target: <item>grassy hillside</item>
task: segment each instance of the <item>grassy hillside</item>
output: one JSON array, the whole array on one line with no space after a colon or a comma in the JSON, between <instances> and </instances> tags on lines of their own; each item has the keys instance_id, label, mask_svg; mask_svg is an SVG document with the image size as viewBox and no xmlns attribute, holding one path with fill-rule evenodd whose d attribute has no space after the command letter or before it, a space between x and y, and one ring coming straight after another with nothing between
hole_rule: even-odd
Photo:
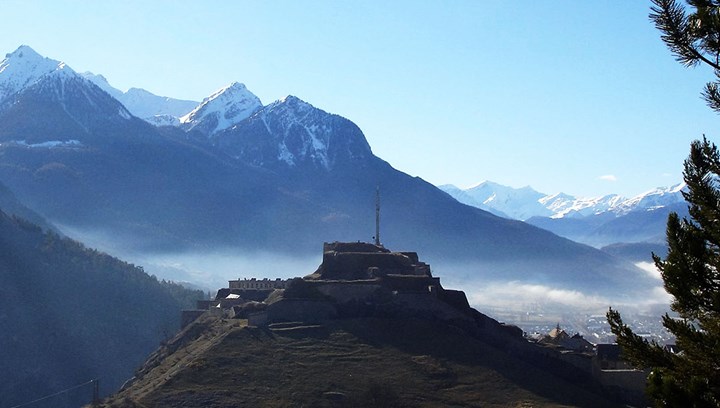
<instances>
[{"instance_id":1,"label":"grassy hillside","mask_svg":"<svg viewBox=\"0 0 720 408\"><path fill-rule=\"evenodd\" d=\"M435 322L417 320L365 319L334 320L321 325L278 324L265 328L246 327L240 320L213 320L209 318L198 322L157 352L147 363L140 379L127 389L103 403L104 408L201 406L212 408L245 406L252 407L542 407L607 407L613 405L602 397L569 383L465 334L461 330Z\"/></svg>"}]
</instances>

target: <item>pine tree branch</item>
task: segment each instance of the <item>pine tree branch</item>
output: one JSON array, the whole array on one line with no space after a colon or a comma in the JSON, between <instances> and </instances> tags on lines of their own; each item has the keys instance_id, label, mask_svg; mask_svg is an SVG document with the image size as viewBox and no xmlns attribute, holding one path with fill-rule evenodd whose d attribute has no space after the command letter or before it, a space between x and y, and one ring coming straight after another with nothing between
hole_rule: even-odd
<instances>
[{"instance_id":1,"label":"pine tree branch","mask_svg":"<svg viewBox=\"0 0 720 408\"><path fill-rule=\"evenodd\" d=\"M662 32L661 38L676 56L677 60L686 66L695 66L701 61L716 70L720 70L720 63L712 61L696 48L694 44L696 39L692 33L693 29L683 7L674 0L651 0L655 6L651 7L650 19L654 22L656 28ZM716 61L718 57L718 53L716 53Z\"/></svg>"}]
</instances>

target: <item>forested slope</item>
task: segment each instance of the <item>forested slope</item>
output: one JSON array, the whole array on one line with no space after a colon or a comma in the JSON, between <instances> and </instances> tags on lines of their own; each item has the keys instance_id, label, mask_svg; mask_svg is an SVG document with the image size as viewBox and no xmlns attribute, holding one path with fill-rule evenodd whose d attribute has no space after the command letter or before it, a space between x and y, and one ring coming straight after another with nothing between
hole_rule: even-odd
<instances>
[{"instance_id":1,"label":"forested slope","mask_svg":"<svg viewBox=\"0 0 720 408\"><path fill-rule=\"evenodd\" d=\"M116 390L133 372L151 351L178 329L180 310L191 305L203 293L189 291L175 284L159 281L139 268L42 229L36 225L0 212L0 354L2 358L0 374L0 406L9 407L83 383L99 377L103 394ZM89 400L93 390L88 386L45 401L48 405L37 404L33 406L76 406Z\"/></svg>"}]
</instances>

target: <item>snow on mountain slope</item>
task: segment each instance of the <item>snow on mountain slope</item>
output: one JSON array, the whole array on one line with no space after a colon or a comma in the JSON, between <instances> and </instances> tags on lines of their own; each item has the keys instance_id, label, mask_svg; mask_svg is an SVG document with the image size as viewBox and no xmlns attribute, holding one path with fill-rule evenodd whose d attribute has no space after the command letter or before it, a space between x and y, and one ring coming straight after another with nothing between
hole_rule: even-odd
<instances>
[{"instance_id":1,"label":"snow on mountain slope","mask_svg":"<svg viewBox=\"0 0 720 408\"><path fill-rule=\"evenodd\" d=\"M198 105L198 102L192 101L175 99L156 95L143 89L137 88L131 88L125 92L121 101L132 113L141 118L147 118L159 115L171 115L179 118L191 111Z\"/></svg>"},{"instance_id":2,"label":"snow on mountain slope","mask_svg":"<svg viewBox=\"0 0 720 408\"><path fill-rule=\"evenodd\" d=\"M31 47L22 45L13 52L5 55L7 56L0 63L0 103L14 94L38 81L42 77L54 71L58 70L69 69L65 64L58 61L43 57L36 52Z\"/></svg>"},{"instance_id":3,"label":"snow on mountain slope","mask_svg":"<svg viewBox=\"0 0 720 408\"><path fill-rule=\"evenodd\" d=\"M162 126L170 126L179 127L181 123L180 122L179 117L167 114L162 115L156 115L144 118L143 119L149 123L157 127Z\"/></svg>"},{"instance_id":4,"label":"snow on mountain slope","mask_svg":"<svg viewBox=\"0 0 720 408\"><path fill-rule=\"evenodd\" d=\"M479 208L483 207L483 203L479 202L469 195L466 191L461 189L454 185L449 184L437 186L438 188L444 191L450 195L458 201L464 204Z\"/></svg>"},{"instance_id":5,"label":"snow on mountain slope","mask_svg":"<svg viewBox=\"0 0 720 408\"><path fill-rule=\"evenodd\" d=\"M211 137L211 141L232 157L260 166L269 168L292 167L329 170L339 163L350 164L371 156L372 152L361 130L351 121L338 115L330 114L307 103L294 96L289 96L264 107L256 113L234 126Z\"/></svg>"},{"instance_id":6,"label":"snow on mountain slope","mask_svg":"<svg viewBox=\"0 0 720 408\"><path fill-rule=\"evenodd\" d=\"M454 185L450 184L442 185L437 187L447 193L455 199L460 202L467 205L485 210L504 218L513 218L506 214L494 208L485 205L477 201L466 192Z\"/></svg>"},{"instance_id":7,"label":"snow on mountain slope","mask_svg":"<svg viewBox=\"0 0 720 408\"><path fill-rule=\"evenodd\" d=\"M49 128L60 128L63 115L86 133L91 122L97 122L96 117L102 117L111 121L125 121L133 117L131 113L121 104L108 96L96 85L77 73L64 63L43 57L28 46L24 45L8 55L0 64L0 110L5 120L18 121L18 110L22 111L25 105L32 106L36 117L34 121L46 123ZM49 100L59 105L64 113L59 116L50 107ZM36 141L50 136L49 133L27 135ZM85 106L85 111L78 110L77 106ZM71 135L64 135L66 139ZM14 135L3 135L9 137Z\"/></svg>"},{"instance_id":8,"label":"snow on mountain slope","mask_svg":"<svg viewBox=\"0 0 720 408\"><path fill-rule=\"evenodd\" d=\"M116 88L112 87L104 76L91 73L92 72L85 72L80 75L91 81L123 104L133 115L143 119L152 124L158 126L179 125L179 118L191 111L198 106L198 102L194 101L176 99L157 95L143 89L137 88L130 88L127 92L123 92Z\"/></svg>"},{"instance_id":9,"label":"snow on mountain slope","mask_svg":"<svg viewBox=\"0 0 720 408\"><path fill-rule=\"evenodd\" d=\"M606 196L585 198L576 198L569 196L571 199L564 201L562 205L555 205L552 218L584 217L610 211L626 199L616 194L611 194Z\"/></svg>"},{"instance_id":10,"label":"snow on mountain slope","mask_svg":"<svg viewBox=\"0 0 720 408\"><path fill-rule=\"evenodd\" d=\"M95 108L101 108L98 104L98 93L102 94L101 90L89 81L85 79L63 63L60 63L57 69L40 77L36 82L28 86L17 93L18 95L33 94L44 94L48 97L60 101L67 112L70 107L64 105L67 103L77 104L77 98L83 98L89 105ZM132 116L129 111L117 102L112 112L106 112L104 113L116 114L124 119L130 119ZM95 113L102 111L104 109L98 109Z\"/></svg>"},{"instance_id":11,"label":"snow on mountain slope","mask_svg":"<svg viewBox=\"0 0 720 408\"><path fill-rule=\"evenodd\" d=\"M463 203L484 209L488 207L517 219L526 220L532 217L569 218L579 218L606 213L611 213L618 217L634 211L645 211L670 206L684 201L681 191L686 187L685 182L669 187L657 188L628 199L616 194L612 194L600 197L579 198L563 193L548 195L538 192L529 187L517 189L486 181L466 189L458 189L450 184L438 187L447 192Z\"/></svg>"},{"instance_id":12,"label":"snow on mountain slope","mask_svg":"<svg viewBox=\"0 0 720 408\"><path fill-rule=\"evenodd\" d=\"M233 82L229 86L222 88L203 100L195 109L180 118L180 122L185 126L186 130L198 130L209 136L229 128L234 125L249 117L263 107L260 99L249 91L244 84Z\"/></svg>"},{"instance_id":13,"label":"snow on mountain slope","mask_svg":"<svg viewBox=\"0 0 720 408\"><path fill-rule=\"evenodd\" d=\"M120 100L122 98L123 92L111 86L108 81L103 75L96 74L88 71L80 74L82 76L86 79L92 82L99 87L104 91L116 99Z\"/></svg>"},{"instance_id":14,"label":"snow on mountain slope","mask_svg":"<svg viewBox=\"0 0 720 408\"><path fill-rule=\"evenodd\" d=\"M518 189L502 185L488 181L484 181L474 186L464 190L470 197L488 207L503 213L512 218L523 220L535 216L547 216L552 215L550 211L540 204L538 200L542 198L544 194L537 192L528 186Z\"/></svg>"},{"instance_id":15,"label":"snow on mountain slope","mask_svg":"<svg viewBox=\"0 0 720 408\"><path fill-rule=\"evenodd\" d=\"M646 210L651 210L656 208L665 207L677 203L681 203L685 200L681 192L687 190L687 184L683 182L670 187L660 187L646 192L627 200L623 201L613 208L611 210L619 214L625 214L639 209Z\"/></svg>"},{"instance_id":16,"label":"snow on mountain slope","mask_svg":"<svg viewBox=\"0 0 720 408\"><path fill-rule=\"evenodd\" d=\"M575 197L569 195L564 193L555 193L557 194L548 195L544 197L539 199L538 202L548 209L554 213L558 213L571 206L575 200Z\"/></svg>"}]
</instances>

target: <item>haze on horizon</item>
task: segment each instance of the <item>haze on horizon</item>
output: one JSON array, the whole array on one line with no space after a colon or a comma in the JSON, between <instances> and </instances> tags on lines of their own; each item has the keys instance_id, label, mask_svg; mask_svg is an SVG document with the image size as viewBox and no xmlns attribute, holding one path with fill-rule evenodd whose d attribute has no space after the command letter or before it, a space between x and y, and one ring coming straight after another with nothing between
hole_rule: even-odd
<instances>
[{"instance_id":1,"label":"haze on horizon","mask_svg":"<svg viewBox=\"0 0 720 408\"><path fill-rule=\"evenodd\" d=\"M266 104L291 93L326 111L342 115L359 124L376 154L401 170L437 185L451 183L463 188L486 179L515 187L529 185L543 193L565 192L579 197L618 193L629 197L658 186L667 186L680 182L682 163L689 150L689 142L705 134L713 141L716 117L698 96L710 72L703 69L686 69L676 63L647 17L650 2L596 3L558 1L509 5L503 1L439 3L395 2L235 2L161 2L13 1L3 2L4 34L0 41L0 51L10 52L25 43L47 57L62 60L79 72L90 71L104 75L117 88L141 87L162 96L199 100L233 81L242 82Z\"/></svg>"}]
</instances>

